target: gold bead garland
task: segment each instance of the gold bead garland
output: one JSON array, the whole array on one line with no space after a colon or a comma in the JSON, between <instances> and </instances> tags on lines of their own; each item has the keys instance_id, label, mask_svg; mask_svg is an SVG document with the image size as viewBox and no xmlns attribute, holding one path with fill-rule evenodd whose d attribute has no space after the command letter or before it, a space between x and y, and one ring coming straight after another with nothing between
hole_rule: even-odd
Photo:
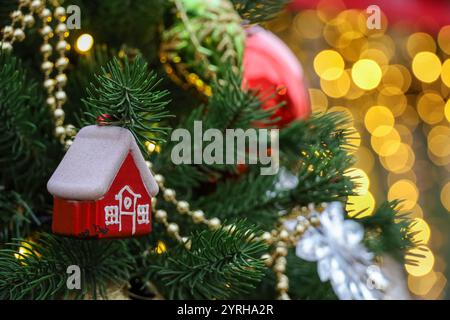
<instances>
[{"instance_id":1,"label":"gold bead garland","mask_svg":"<svg viewBox=\"0 0 450 320\"><path fill-rule=\"evenodd\" d=\"M67 18L65 8L61 7L56 0L51 1L51 5L55 7L53 11L46 7L46 0L20 0L18 9L11 13L11 24L2 28L2 40L0 43L0 48L4 50L11 51L15 40L19 42L25 40L25 29L32 27L35 23L35 16L41 20L42 25L39 31L43 39L43 43L40 48L43 59L41 65L41 69L44 75L43 85L47 92L47 96L46 103L52 112L55 123L55 136L68 148L72 142L69 138L75 135L76 131L74 126L70 124L64 127L64 112L62 108L67 99L67 96L64 88L67 82L67 78L65 70L69 64L69 60L66 56L66 52L70 47L64 39L69 36L69 32L65 22ZM50 59L53 52L53 46L49 43L56 33L57 37L56 50L58 53L58 58L53 63ZM50 24L53 20L54 17L57 23L54 31ZM56 76L52 79L52 74L56 69Z\"/></svg>"},{"instance_id":2,"label":"gold bead garland","mask_svg":"<svg viewBox=\"0 0 450 320\"><path fill-rule=\"evenodd\" d=\"M293 219L302 215L305 219L299 220L293 230L289 231L282 226L269 232L265 232L257 239L266 242L269 246L273 245L274 248L271 254L267 253L261 256L267 267L271 267L276 277L276 284L277 298L281 300L290 300L289 292L289 279L286 273L288 248L295 246L300 238L309 227L315 227L320 225L320 220L317 214L321 212L326 208L326 204L321 204L318 208L312 204L307 207L297 208L289 215L280 220L282 222ZM154 177L160 189L163 193L163 199L168 202L173 204L179 214L191 217L192 221L197 224L201 223L207 226L213 231L222 227L221 220L217 218L206 219L202 210L191 211L188 201L177 200L176 193L173 189L166 188L164 184L165 180L161 174L155 174ZM178 224L167 222L167 212L163 210L157 210L155 214L155 219L164 225L169 235L190 248L190 243L187 238L180 236ZM231 224L222 228L231 231L233 227ZM156 209L156 198L152 198L152 203ZM152 169L152 164L147 161L148 168Z\"/></svg>"}]
</instances>

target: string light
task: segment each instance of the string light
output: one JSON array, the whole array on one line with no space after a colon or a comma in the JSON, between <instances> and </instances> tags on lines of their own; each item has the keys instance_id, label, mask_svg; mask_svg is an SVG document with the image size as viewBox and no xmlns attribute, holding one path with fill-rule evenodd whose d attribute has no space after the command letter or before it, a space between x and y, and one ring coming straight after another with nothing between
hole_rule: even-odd
<instances>
[{"instance_id":1,"label":"string light","mask_svg":"<svg viewBox=\"0 0 450 320\"><path fill-rule=\"evenodd\" d=\"M82 54L84 54L91 50L91 47L92 49L94 43L94 39L92 36L92 35L86 33L79 36L76 41L76 45L75 47L76 51Z\"/></svg>"}]
</instances>

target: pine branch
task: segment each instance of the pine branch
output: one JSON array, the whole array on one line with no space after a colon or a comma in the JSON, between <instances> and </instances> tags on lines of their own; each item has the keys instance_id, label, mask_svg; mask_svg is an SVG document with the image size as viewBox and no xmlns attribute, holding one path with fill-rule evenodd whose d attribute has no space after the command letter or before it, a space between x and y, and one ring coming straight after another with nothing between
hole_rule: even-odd
<instances>
[{"instance_id":1,"label":"pine branch","mask_svg":"<svg viewBox=\"0 0 450 320\"><path fill-rule=\"evenodd\" d=\"M275 185L279 177L275 175L262 176L258 174L251 173L241 177L238 181L232 180L227 180L223 183L218 184L216 191L210 195L201 198L195 205L195 207L201 208L211 217L218 217L223 220L228 219L237 219L244 216L250 222L265 230L271 230L277 221L279 208L276 207L280 194L275 192ZM226 201L223 200L226 194Z\"/></svg>"},{"instance_id":2,"label":"pine branch","mask_svg":"<svg viewBox=\"0 0 450 320\"><path fill-rule=\"evenodd\" d=\"M48 111L44 106L42 97L35 83L27 80L26 73L20 62L15 57L0 51L0 152L1 182L8 190L12 189L21 193L34 197L41 193L45 186L44 182L54 168L55 160L59 158L59 153L61 149L52 135L53 128Z\"/></svg>"},{"instance_id":3,"label":"pine branch","mask_svg":"<svg viewBox=\"0 0 450 320\"><path fill-rule=\"evenodd\" d=\"M167 99L168 91L160 91L156 89L160 81L154 73L149 71L146 63L139 57L130 63L126 58L122 68L117 58L107 64L106 68L102 68L102 74L96 76L96 84L91 84L87 91L88 95L87 99L82 99L88 110L85 114L87 118L86 122L94 123L100 115L106 114L111 116L114 122L130 130L137 140L142 150L145 152L145 141L159 142L163 142L169 128L159 126L160 122L170 116L165 108L170 101Z\"/></svg>"},{"instance_id":4,"label":"pine branch","mask_svg":"<svg viewBox=\"0 0 450 320\"><path fill-rule=\"evenodd\" d=\"M299 184L291 193L291 201L301 205L313 203L329 202L339 200L344 201L346 196L353 194L354 183L344 174L354 162L353 157L346 152L352 147L349 140L351 132L344 128L348 125L346 119L341 113L332 113L319 116L313 115L310 119L296 122L280 132L280 158L284 159L283 164L295 172L298 178Z\"/></svg>"},{"instance_id":5,"label":"pine branch","mask_svg":"<svg viewBox=\"0 0 450 320\"><path fill-rule=\"evenodd\" d=\"M366 244L369 249L377 255L385 254L389 254L402 262L404 259L404 253L408 250L418 245L414 240L415 234L411 232L413 221L408 214L399 214L398 211L401 201L384 202L372 215L360 218L358 222L362 223L366 230ZM351 214L357 219L365 211Z\"/></svg>"},{"instance_id":6,"label":"pine branch","mask_svg":"<svg viewBox=\"0 0 450 320\"><path fill-rule=\"evenodd\" d=\"M24 238L30 231L30 226L32 222L40 226L40 222L34 214L32 210L17 192L8 192L4 190L0 190L0 243L6 242L14 238Z\"/></svg>"},{"instance_id":7,"label":"pine branch","mask_svg":"<svg viewBox=\"0 0 450 320\"><path fill-rule=\"evenodd\" d=\"M225 133L226 129L241 129L245 130L252 127L256 124L269 127L275 123L278 119L272 117L276 108L267 110L263 110L261 106L262 102L255 92L243 90L241 86L242 82L242 75L234 73L229 68L225 73L225 78L220 83L216 82L213 87L213 95L209 101L208 105L199 107L193 110L185 120L181 122L179 128L185 128L193 135L193 125L194 121L202 121L204 131L213 128ZM171 163L170 158L172 149L176 143L170 142L163 146L161 154L156 159L155 168L165 176L169 184L174 188L186 186L190 189L198 187L212 178L219 180L225 175L230 174L236 174L237 170L235 165L220 164L206 165L168 165ZM180 175L184 177L183 181L179 180Z\"/></svg>"},{"instance_id":8,"label":"pine branch","mask_svg":"<svg viewBox=\"0 0 450 320\"><path fill-rule=\"evenodd\" d=\"M106 298L106 288L110 283L122 284L129 279L129 273L134 263L133 259L127 252L125 243L121 241L78 240L47 234L41 234L36 242L26 240L11 244L6 248L0 250L0 299L53 299L62 297L69 298L82 298L89 294L95 299L99 295ZM67 277L67 268L72 265L78 265L81 270L81 290L69 290L66 285Z\"/></svg>"},{"instance_id":9,"label":"pine branch","mask_svg":"<svg viewBox=\"0 0 450 320\"><path fill-rule=\"evenodd\" d=\"M225 73L224 80L214 85L212 98L211 98L207 108L208 112L205 122L207 127L222 130L234 128L239 128L246 129L252 127L256 124L260 126L269 127L274 125L278 119L271 118L278 107L266 110L261 107L262 103L256 92L244 90L242 88L242 74L233 72L229 68Z\"/></svg>"},{"instance_id":10,"label":"pine branch","mask_svg":"<svg viewBox=\"0 0 450 320\"><path fill-rule=\"evenodd\" d=\"M259 233L256 229L242 222L238 222L230 232L222 229L215 231L204 231L193 234L191 238L191 250L186 249L183 244L156 258L151 264L147 277L158 284L159 288L168 299L226 299L252 290L261 279L264 274L264 263L260 258L262 254L267 249L264 243L254 239Z\"/></svg>"},{"instance_id":11,"label":"pine branch","mask_svg":"<svg viewBox=\"0 0 450 320\"><path fill-rule=\"evenodd\" d=\"M252 23L260 23L269 20L273 19L284 7L288 2L288 0L263 0L259 1L249 0L231 0L239 14L241 15L243 19L247 20Z\"/></svg>"}]
</instances>

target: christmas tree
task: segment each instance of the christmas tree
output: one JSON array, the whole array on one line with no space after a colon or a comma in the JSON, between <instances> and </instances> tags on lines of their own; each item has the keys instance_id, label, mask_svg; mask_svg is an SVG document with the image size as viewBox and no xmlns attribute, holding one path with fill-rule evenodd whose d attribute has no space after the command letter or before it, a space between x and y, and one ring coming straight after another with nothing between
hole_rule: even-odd
<instances>
[{"instance_id":1,"label":"christmas tree","mask_svg":"<svg viewBox=\"0 0 450 320\"><path fill-rule=\"evenodd\" d=\"M164 1L76 0L68 4L53 0L0 0L0 23L2 30L0 65L1 194L0 201L0 299L7 299L112 298L201 299L376 299L385 297L390 285L381 268L384 257L392 257L403 265L406 251L415 245L408 216L397 212L402 201L384 202L372 215L344 210L349 197L362 190L349 172L354 161L354 134L344 113L311 113L302 69L287 47L263 27L287 5L285 0L248 1L244 0L182 0ZM94 124L101 134L119 126L130 133L145 160L145 170L150 170L160 192L151 199L151 233L138 237L101 239L102 232L68 236L55 231L56 200L51 196L73 188L70 179L57 187L48 182L66 154L75 153L83 138L81 129ZM193 137L199 121L204 131L212 129L219 135L235 130L256 129L256 145L276 162L277 170L271 174L261 174L268 164L253 160L252 148L241 148L236 144L222 155L239 161L197 161L174 163L173 150L178 146L172 135L179 129ZM68 278L72 267L78 268L81 278L72 286ZM101 171L114 156L107 152L105 158L96 159ZM106 150L102 138L95 138L99 156ZM63 223L70 226L75 223L62 210ZM92 159L74 166L86 171ZM77 184L85 172L73 172ZM121 144L119 140L106 146L115 150ZM80 182L82 193L93 188ZM76 23L78 8L81 13L80 30ZM194 137L190 144L194 153L197 144ZM69 200L87 200L75 195ZM334 70L327 70L331 80Z\"/></svg>"}]
</instances>

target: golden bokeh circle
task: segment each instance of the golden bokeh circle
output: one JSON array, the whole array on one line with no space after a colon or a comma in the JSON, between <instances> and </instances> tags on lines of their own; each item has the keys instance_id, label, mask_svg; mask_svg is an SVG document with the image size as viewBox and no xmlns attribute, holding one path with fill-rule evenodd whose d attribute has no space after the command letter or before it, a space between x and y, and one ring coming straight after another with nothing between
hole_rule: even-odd
<instances>
[{"instance_id":1,"label":"golden bokeh circle","mask_svg":"<svg viewBox=\"0 0 450 320\"><path fill-rule=\"evenodd\" d=\"M410 232L415 234L412 240L419 244L427 244L429 240L431 235L431 231L429 226L427 222L421 218L415 218L412 220L412 224L410 228Z\"/></svg>"},{"instance_id":2,"label":"golden bokeh circle","mask_svg":"<svg viewBox=\"0 0 450 320\"><path fill-rule=\"evenodd\" d=\"M349 196L347 202L346 206L346 210L350 217L355 217L356 214L358 219L360 218L372 215L374 211L376 202L371 192L367 192L367 193L363 195L353 196Z\"/></svg>"},{"instance_id":3,"label":"golden bokeh circle","mask_svg":"<svg viewBox=\"0 0 450 320\"><path fill-rule=\"evenodd\" d=\"M349 76L347 72L343 72L339 78L338 79L329 81L322 78L320 80L320 84L322 89L327 95L328 96L332 98L340 98L345 96L348 92L350 88L351 81Z\"/></svg>"},{"instance_id":4,"label":"golden bokeh circle","mask_svg":"<svg viewBox=\"0 0 450 320\"><path fill-rule=\"evenodd\" d=\"M341 77L344 71L345 63L341 55L337 51L331 50L323 50L315 57L313 65L314 65L314 69L317 74L321 79L329 81L337 79Z\"/></svg>"},{"instance_id":5,"label":"golden bokeh circle","mask_svg":"<svg viewBox=\"0 0 450 320\"><path fill-rule=\"evenodd\" d=\"M445 115L446 118L449 123L450 121L450 98L446 103L444 111Z\"/></svg>"},{"instance_id":6,"label":"golden bokeh circle","mask_svg":"<svg viewBox=\"0 0 450 320\"><path fill-rule=\"evenodd\" d=\"M389 109L383 106L373 106L367 111L364 120L365 125L367 129L371 134L375 136L380 137L387 135L392 129L395 123L394 115L392 113Z\"/></svg>"},{"instance_id":7,"label":"golden bokeh circle","mask_svg":"<svg viewBox=\"0 0 450 320\"><path fill-rule=\"evenodd\" d=\"M441 202L445 209L450 212L450 182L447 182L443 187L441 191L440 196Z\"/></svg>"},{"instance_id":8,"label":"golden bokeh circle","mask_svg":"<svg viewBox=\"0 0 450 320\"><path fill-rule=\"evenodd\" d=\"M357 195L364 195L368 193L369 191L370 184L370 180L368 176L365 171L359 168L351 168L346 171L344 175L352 179L352 182L353 180L355 186L353 190Z\"/></svg>"},{"instance_id":9,"label":"golden bokeh circle","mask_svg":"<svg viewBox=\"0 0 450 320\"><path fill-rule=\"evenodd\" d=\"M374 60L366 59L361 59L354 64L352 68L352 78L355 84L362 89L367 90L371 90L376 88L379 84L381 80L382 76L382 71L380 67Z\"/></svg>"},{"instance_id":10,"label":"golden bokeh circle","mask_svg":"<svg viewBox=\"0 0 450 320\"><path fill-rule=\"evenodd\" d=\"M405 264L405 267L408 273L412 275L417 277L426 275L432 270L434 265L435 259L433 254L429 248L424 246L420 246L409 250L405 256L406 259L416 261L416 264Z\"/></svg>"},{"instance_id":11,"label":"golden bokeh circle","mask_svg":"<svg viewBox=\"0 0 450 320\"><path fill-rule=\"evenodd\" d=\"M444 158L450 156L450 128L446 126L439 125L434 127L428 134L427 138L428 146L430 152L437 157Z\"/></svg>"},{"instance_id":12,"label":"golden bokeh circle","mask_svg":"<svg viewBox=\"0 0 450 320\"><path fill-rule=\"evenodd\" d=\"M328 99L326 95L321 90L313 88L312 88L307 91L309 91L309 95L311 106L313 112L326 112L328 107Z\"/></svg>"},{"instance_id":13,"label":"golden bokeh circle","mask_svg":"<svg viewBox=\"0 0 450 320\"><path fill-rule=\"evenodd\" d=\"M438 35L438 43L440 47L446 54L450 55L450 25L448 25L441 28Z\"/></svg>"},{"instance_id":14,"label":"golden bokeh circle","mask_svg":"<svg viewBox=\"0 0 450 320\"><path fill-rule=\"evenodd\" d=\"M410 146L404 143L401 143L397 151L389 156L380 156L380 161L383 167L387 170L391 172L399 174L407 172L411 170L414 165L415 161L415 155Z\"/></svg>"},{"instance_id":15,"label":"golden bokeh circle","mask_svg":"<svg viewBox=\"0 0 450 320\"><path fill-rule=\"evenodd\" d=\"M443 83L449 88L450 88L450 59L446 59L448 60L445 60L442 66L441 77Z\"/></svg>"},{"instance_id":16,"label":"golden bokeh circle","mask_svg":"<svg viewBox=\"0 0 450 320\"><path fill-rule=\"evenodd\" d=\"M426 52L422 51L415 55L412 64L412 68L413 72L417 79L423 82L427 83L431 83L437 80L440 76L442 67L441 62L438 56L431 52Z\"/></svg>"},{"instance_id":17,"label":"golden bokeh circle","mask_svg":"<svg viewBox=\"0 0 450 320\"><path fill-rule=\"evenodd\" d=\"M414 57L416 55L420 52L424 52L425 51L435 53L436 51L436 44L432 36L426 33L422 32L417 32L409 36L407 42L406 46L408 54L410 57Z\"/></svg>"},{"instance_id":18,"label":"golden bokeh circle","mask_svg":"<svg viewBox=\"0 0 450 320\"><path fill-rule=\"evenodd\" d=\"M398 200L402 200L401 207L403 211L407 211L412 209L416 204L418 200L419 196L419 192L417 187L414 182L406 179L403 179L396 182L389 188L388 195L388 200L391 201Z\"/></svg>"},{"instance_id":19,"label":"golden bokeh circle","mask_svg":"<svg viewBox=\"0 0 450 320\"><path fill-rule=\"evenodd\" d=\"M427 123L432 125L436 124L440 122L444 119L444 113L445 103L442 97L438 93L434 92L425 92L418 97L417 104L417 111L422 120Z\"/></svg>"},{"instance_id":20,"label":"golden bokeh circle","mask_svg":"<svg viewBox=\"0 0 450 320\"><path fill-rule=\"evenodd\" d=\"M385 157L390 156L396 153L400 147L401 143L401 139L400 135L394 127L388 134L380 137L373 135L371 137L371 145L374 151L381 156Z\"/></svg>"}]
</instances>

